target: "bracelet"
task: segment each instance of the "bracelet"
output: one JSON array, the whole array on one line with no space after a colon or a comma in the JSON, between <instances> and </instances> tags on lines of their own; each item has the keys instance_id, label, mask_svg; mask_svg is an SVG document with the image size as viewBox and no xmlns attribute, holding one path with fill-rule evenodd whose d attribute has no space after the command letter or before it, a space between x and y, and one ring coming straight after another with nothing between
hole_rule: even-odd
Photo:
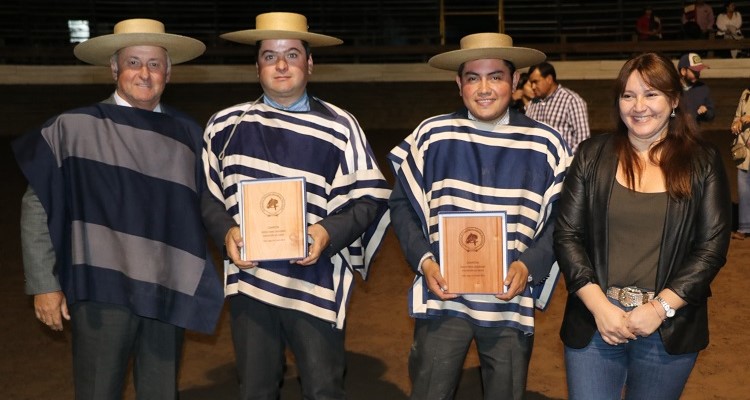
<instances>
[{"instance_id":1,"label":"bracelet","mask_svg":"<svg viewBox=\"0 0 750 400\"><path fill-rule=\"evenodd\" d=\"M649 305L650 303L654 309L654 310L657 314L657 315L662 321L666 320L666 318L662 318L658 311L658 310L654 304L654 302L653 301L649 301Z\"/></svg>"}]
</instances>

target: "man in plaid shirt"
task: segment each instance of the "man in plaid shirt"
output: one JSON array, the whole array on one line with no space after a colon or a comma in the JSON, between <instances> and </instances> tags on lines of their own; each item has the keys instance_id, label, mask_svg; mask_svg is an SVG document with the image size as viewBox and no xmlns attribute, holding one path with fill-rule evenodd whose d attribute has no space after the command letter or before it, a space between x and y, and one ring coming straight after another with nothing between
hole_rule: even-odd
<instances>
[{"instance_id":1,"label":"man in plaid shirt","mask_svg":"<svg viewBox=\"0 0 750 400\"><path fill-rule=\"evenodd\" d=\"M574 153L579 143L590 136L589 122L586 102L575 92L559 84L556 79L556 73L554 67L546 62L529 67L529 79L536 98L527 107L526 116L551 126L560 132Z\"/></svg>"}]
</instances>

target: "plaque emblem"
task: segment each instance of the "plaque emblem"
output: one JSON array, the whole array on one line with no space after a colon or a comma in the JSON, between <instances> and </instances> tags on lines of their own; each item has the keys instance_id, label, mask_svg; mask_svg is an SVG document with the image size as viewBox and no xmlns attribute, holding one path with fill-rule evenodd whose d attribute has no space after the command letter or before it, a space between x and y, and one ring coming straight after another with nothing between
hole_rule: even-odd
<instances>
[{"instance_id":1,"label":"plaque emblem","mask_svg":"<svg viewBox=\"0 0 750 400\"><path fill-rule=\"evenodd\" d=\"M461 247L465 250L469 252L477 251L481 249L484 245L486 240L485 235L481 229L474 227L468 227L462 231L459 235L459 243Z\"/></svg>"},{"instance_id":2,"label":"plaque emblem","mask_svg":"<svg viewBox=\"0 0 750 400\"><path fill-rule=\"evenodd\" d=\"M260 201L260 207L263 213L269 216L276 216L280 215L283 211L285 206L285 201L284 196L280 194L275 192L269 192L262 197Z\"/></svg>"}]
</instances>

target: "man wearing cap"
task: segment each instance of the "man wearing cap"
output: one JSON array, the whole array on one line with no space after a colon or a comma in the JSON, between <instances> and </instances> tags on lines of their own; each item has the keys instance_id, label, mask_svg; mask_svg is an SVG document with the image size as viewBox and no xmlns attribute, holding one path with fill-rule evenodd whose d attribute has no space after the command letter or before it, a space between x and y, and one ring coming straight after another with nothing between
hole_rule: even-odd
<instances>
[{"instance_id":1,"label":"man wearing cap","mask_svg":"<svg viewBox=\"0 0 750 400\"><path fill-rule=\"evenodd\" d=\"M715 116L714 105L710 95L709 87L703 82L699 80L701 71L710 67L703 63L701 57L695 53L689 53L682 56L679 61L677 67L680 74L684 93L684 103L685 111L695 117L697 122L707 122L713 120Z\"/></svg>"},{"instance_id":2,"label":"man wearing cap","mask_svg":"<svg viewBox=\"0 0 750 400\"><path fill-rule=\"evenodd\" d=\"M133 361L135 387L138 399L176 399L178 369L185 329L213 333L223 302L221 286L207 249L201 214L201 197L206 187L200 160L202 128L187 116L159 102L170 75L171 65L191 60L205 52L204 43L185 36L166 34L162 22L146 19L131 19L116 23L113 34L96 37L76 46L73 53L83 62L110 66L117 90L103 102L63 113L13 143L14 154L30 185L22 200L21 231L27 293L33 294L36 317L55 331L63 330L63 320L70 320L72 334L75 399L121 399L129 360Z\"/></svg>"},{"instance_id":3,"label":"man wearing cap","mask_svg":"<svg viewBox=\"0 0 750 400\"><path fill-rule=\"evenodd\" d=\"M257 99L219 111L208 121L204 138L204 159L209 188L214 197L224 203L228 212L239 221L238 183L245 180L304 177L306 182L306 219L310 244L308 256L303 259L253 262L241 260L239 248L243 240L237 227L230 229L225 243L229 260L225 262L226 286L240 385L240 398L278 398L285 363L284 350L287 345L294 355L305 399L344 399L344 332L346 308L353 287L355 270L365 277L371 260L382 241L388 223L387 202L390 191L361 128L351 113L307 93L307 82L313 70L311 47L338 45L342 40L329 36L308 32L306 18L300 14L275 12L257 15L255 29L222 34L223 39L257 46L257 71L263 94Z\"/></svg>"},{"instance_id":4,"label":"man wearing cap","mask_svg":"<svg viewBox=\"0 0 750 400\"><path fill-rule=\"evenodd\" d=\"M429 60L429 66L457 72L456 82L465 107L458 111L425 119L388 157L393 164L396 181L389 203L394 227L408 262L416 274L409 296L409 313L415 320L415 332L409 360L409 370L412 383L411 399L449 399L453 397L469 345L474 339L480 359L484 398L522 398L525 392L527 372L534 338L534 300L530 287L547 278L554 262L552 239L554 209L571 156L570 149L557 131L510 108L511 94L519 78L518 69L542 62L546 56L537 50L513 46L510 36L497 33L478 33L461 38L460 50L439 54ZM438 212L466 212L497 211L506 212L508 272L504 279L507 291L494 294L455 295L441 273Z\"/></svg>"}]
</instances>

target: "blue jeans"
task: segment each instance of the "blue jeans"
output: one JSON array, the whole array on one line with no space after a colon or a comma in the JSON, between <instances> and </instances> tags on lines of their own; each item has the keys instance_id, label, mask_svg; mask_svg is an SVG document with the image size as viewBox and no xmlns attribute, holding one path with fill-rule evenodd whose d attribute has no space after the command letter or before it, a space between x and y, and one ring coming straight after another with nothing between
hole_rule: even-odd
<instances>
[{"instance_id":1,"label":"blue jeans","mask_svg":"<svg viewBox=\"0 0 750 400\"><path fill-rule=\"evenodd\" d=\"M738 232L750 233L750 173L739 169L737 169L738 211Z\"/></svg>"},{"instance_id":2,"label":"blue jeans","mask_svg":"<svg viewBox=\"0 0 750 400\"><path fill-rule=\"evenodd\" d=\"M658 331L646 337L641 337L628 343L614 346L604 342L599 332L596 332L590 343L580 350L565 346L565 358L569 399L574 400L588 399L593 400L620 400L625 389L625 399L647 399L658 400L679 399L688 378L695 364L698 353L671 355L667 354ZM631 309L620 306L615 300L609 300L627 311Z\"/></svg>"}]
</instances>

